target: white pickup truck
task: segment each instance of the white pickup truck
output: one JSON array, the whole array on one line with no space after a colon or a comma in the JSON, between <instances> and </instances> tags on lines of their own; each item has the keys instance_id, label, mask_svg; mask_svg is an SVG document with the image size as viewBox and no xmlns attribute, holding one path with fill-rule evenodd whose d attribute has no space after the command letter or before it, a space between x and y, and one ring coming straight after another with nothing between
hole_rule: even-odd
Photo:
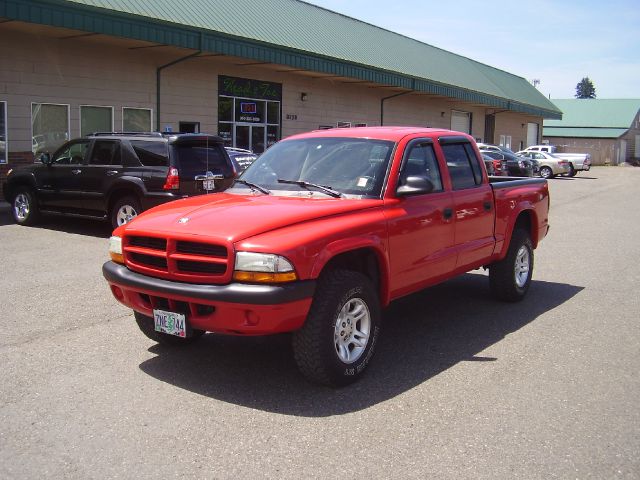
<instances>
[{"instance_id":1,"label":"white pickup truck","mask_svg":"<svg viewBox=\"0 0 640 480\"><path fill-rule=\"evenodd\" d=\"M522 151L534 151L550 153L560 158L570 162L570 170L568 174L570 177L574 177L579 171L588 171L591 166L591 161L590 154L566 153L560 153L555 145L535 145L534 146L530 146Z\"/></svg>"}]
</instances>

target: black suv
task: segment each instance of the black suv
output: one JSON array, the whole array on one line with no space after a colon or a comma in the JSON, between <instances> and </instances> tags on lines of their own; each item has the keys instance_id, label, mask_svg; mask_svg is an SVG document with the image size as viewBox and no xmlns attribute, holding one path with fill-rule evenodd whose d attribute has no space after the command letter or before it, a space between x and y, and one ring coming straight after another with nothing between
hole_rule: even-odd
<instances>
[{"instance_id":1,"label":"black suv","mask_svg":"<svg viewBox=\"0 0 640 480\"><path fill-rule=\"evenodd\" d=\"M40 158L41 163L10 170L3 188L4 196L11 205L16 223L27 225L34 224L41 212L89 216L110 220L114 228L128 221L142 211L162 203L189 196L224 190L231 184L241 169L237 163L231 160L220 137L203 134L111 133L94 134L67 142L52 155L45 153Z\"/></svg>"}]
</instances>

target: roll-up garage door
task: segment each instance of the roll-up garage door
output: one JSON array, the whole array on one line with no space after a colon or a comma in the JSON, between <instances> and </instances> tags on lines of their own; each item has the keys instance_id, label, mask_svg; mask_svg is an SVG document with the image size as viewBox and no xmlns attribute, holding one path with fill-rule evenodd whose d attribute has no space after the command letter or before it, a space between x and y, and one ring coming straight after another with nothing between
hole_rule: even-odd
<instances>
[{"instance_id":1,"label":"roll-up garage door","mask_svg":"<svg viewBox=\"0 0 640 480\"><path fill-rule=\"evenodd\" d=\"M471 133L471 113L467 112L457 111L453 110L451 116L451 130L462 132L469 134Z\"/></svg>"}]
</instances>

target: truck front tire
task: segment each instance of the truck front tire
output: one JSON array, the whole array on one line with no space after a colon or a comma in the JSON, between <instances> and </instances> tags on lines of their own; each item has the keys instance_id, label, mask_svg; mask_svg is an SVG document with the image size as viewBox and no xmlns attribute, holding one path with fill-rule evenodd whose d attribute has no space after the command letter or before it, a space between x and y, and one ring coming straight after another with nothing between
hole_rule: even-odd
<instances>
[{"instance_id":1,"label":"truck front tire","mask_svg":"<svg viewBox=\"0 0 640 480\"><path fill-rule=\"evenodd\" d=\"M525 296L529 288L532 276L534 263L534 253L531 240L528 232L520 228L516 228L512 235L507 255L504 259L489 266L489 276L491 292L499 300L510 302L516 302L522 300Z\"/></svg>"},{"instance_id":2,"label":"truck front tire","mask_svg":"<svg viewBox=\"0 0 640 480\"><path fill-rule=\"evenodd\" d=\"M323 275L319 281L310 311L303 327L293 334L293 348L295 360L301 372L311 381L330 386L344 386L354 382L360 378L374 353L380 329L381 315L378 295L369 278L358 272L347 270L332 270Z\"/></svg>"},{"instance_id":3,"label":"truck front tire","mask_svg":"<svg viewBox=\"0 0 640 480\"><path fill-rule=\"evenodd\" d=\"M177 346L187 345L199 339L205 332L201 330L193 330L191 337L184 338L155 331L153 318L149 317L138 312L134 311L134 316L138 326L144 335L160 344L166 345Z\"/></svg>"}]
</instances>

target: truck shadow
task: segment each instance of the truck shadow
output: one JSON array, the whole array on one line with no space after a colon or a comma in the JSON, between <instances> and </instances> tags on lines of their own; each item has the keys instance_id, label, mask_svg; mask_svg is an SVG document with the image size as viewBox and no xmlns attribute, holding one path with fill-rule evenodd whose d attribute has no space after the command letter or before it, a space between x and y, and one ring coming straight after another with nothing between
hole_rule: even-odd
<instances>
[{"instance_id":1,"label":"truck shadow","mask_svg":"<svg viewBox=\"0 0 640 480\"><path fill-rule=\"evenodd\" d=\"M344 414L364 409L399 395L425 382L460 362L471 361L487 362L487 367L501 359L477 355L484 350L575 296L583 287L535 280L526 299L517 305L495 302L489 295L487 276L480 274L467 274L458 278L394 302L384 313L384 325L378 348L365 376L356 384L340 389L333 389L308 383L298 372L294 363L288 335L265 337L232 337L210 334L183 350L155 345L149 351L157 355L139 365L142 371L159 380L207 397L250 408L294 416L319 417Z\"/></svg>"}]
</instances>

